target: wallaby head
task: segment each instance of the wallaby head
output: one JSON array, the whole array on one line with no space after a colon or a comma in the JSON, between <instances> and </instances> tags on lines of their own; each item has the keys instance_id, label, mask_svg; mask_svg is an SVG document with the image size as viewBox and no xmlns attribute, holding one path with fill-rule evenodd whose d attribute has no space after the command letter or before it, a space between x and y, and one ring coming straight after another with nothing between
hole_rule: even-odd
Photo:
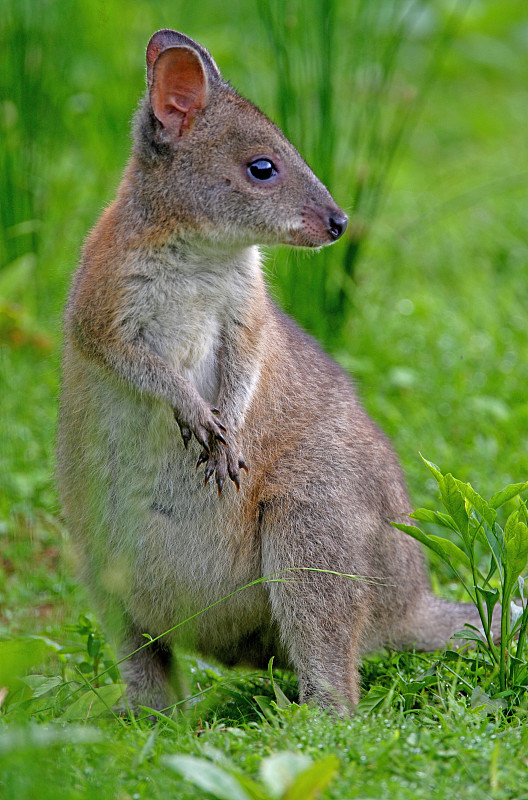
<instances>
[{"instance_id":1,"label":"wallaby head","mask_svg":"<svg viewBox=\"0 0 528 800\"><path fill-rule=\"evenodd\" d=\"M171 30L160 30L152 36L147 49L147 75L148 91L136 119L135 148L136 163L141 171L141 184L152 209L185 233L197 232L202 239L239 245L262 244L287 244L313 248L333 243L346 229L347 217L282 132L261 112L224 82L214 61L207 51L188 37Z\"/></svg>"}]
</instances>

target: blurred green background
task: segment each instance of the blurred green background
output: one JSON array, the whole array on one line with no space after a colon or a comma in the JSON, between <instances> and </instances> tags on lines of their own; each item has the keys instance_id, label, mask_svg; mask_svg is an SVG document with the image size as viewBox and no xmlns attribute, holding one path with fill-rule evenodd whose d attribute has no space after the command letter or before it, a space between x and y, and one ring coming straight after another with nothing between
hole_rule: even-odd
<instances>
[{"instance_id":1,"label":"blurred green background","mask_svg":"<svg viewBox=\"0 0 528 800\"><path fill-rule=\"evenodd\" d=\"M396 2L392 0L248 2L173 0L83 3L69 0L4 0L1 13L0 84L0 435L0 534L5 563L0 562L0 631L23 629L31 615L52 615L73 584L73 571L60 560L59 549L64 536L53 481L53 445L58 391L62 308L85 234L115 194L129 149L129 122L144 87L144 49L154 29L170 26L184 31L211 50L225 77L279 122L351 217L346 239L316 255L281 248L266 254L265 267L272 293L354 375L367 408L392 439L408 475L413 501L430 504L432 489L418 452L488 493L528 474L527 333L528 205L525 198L528 161L528 15L524 3L510 0Z\"/></svg>"},{"instance_id":2,"label":"blurred green background","mask_svg":"<svg viewBox=\"0 0 528 800\"><path fill-rule=\"evenodd\" d=\"M85 235L114 196L129 152L129 122L144 87L144 49L155 29L174 26L211 50L225 77L280 124L351 217L345 238L316 255L282 248L265 253L265 269L273 296L353 374L366 407L391 438L406 471L414 504L435 506L435 488L418 452L488 495L528 476L528 202L528 10L523 0L237 0L128 0L2 0L0 16L0 490L0 682L18 690L0 698L0 793L15 799L196 797L196 789L169 774L160 754L218 747L252 775L268 752L298 748L316 758L338 752L343 766L330 797L439 798L522 797L528 743L521 713L495 738L493 723L452 685L447 660L444 678L425 695L415 677L426 665L432 682L440 661L392 653L366 662L363 684L408 694L404 713L400 700L381 712L338 721L309 710L271 726L259 713L252 695L271 691L265 677L215 670L188 657L186 667L193 689L212 688L222 707L186 724L137 725L110 718L79 729L71 721L88 719L94 698L82 683L113 661L82 588L77 583L53 483L53 453L59 383L62 308ZM446 596L461 597L461 589L442 565L434 563L433 583ZM42 673L17 681L14 676L45 658ZM115 692L116 670L105 673L103 690ZM47 640L21 638L41 632Z\"/></svg>"}]
</instances>

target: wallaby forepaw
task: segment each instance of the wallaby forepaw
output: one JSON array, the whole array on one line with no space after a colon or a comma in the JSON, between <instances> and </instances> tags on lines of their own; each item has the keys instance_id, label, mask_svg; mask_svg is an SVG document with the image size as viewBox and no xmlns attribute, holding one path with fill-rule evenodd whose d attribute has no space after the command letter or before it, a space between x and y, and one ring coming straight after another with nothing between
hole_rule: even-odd
<instances>
[{"instance_id":1,"label":"wallaby forepaw","mask_svg":"<svg viewBox=\"0 0 528 800\"><path fill-rule=\"evenodd\" d=\"M218 417L219 412L217 408L207 406L204 402L204 408L200 410L202 412L193 419L182 419L177 410L174 410L174 416L179 427L185 448L187 449L193 434L199 443L207 453L210 453L216 442L220 442L223 446L227 447L227 443L223 434L227 433L227 430Z\"/></svg>"},{"instance_id":2,"label":"wallaby forepaw","mask_svg":"<svg viewBox=\"0 0 528 800\"><path fill-rule=\"evenodd\" d=\"M240 470L243 469L248 473L248 468L243 458L239 456L235 456L232 448L228 445L224 449L215 445L209 450L204 449L198 459L196 466L197 470L204 462L206 465L204 475L204 486L206 486L214 473L217 486L218 496L220 499L227 475L235 485L238 493L240 486Z\"/></svg>"}]
</instances>

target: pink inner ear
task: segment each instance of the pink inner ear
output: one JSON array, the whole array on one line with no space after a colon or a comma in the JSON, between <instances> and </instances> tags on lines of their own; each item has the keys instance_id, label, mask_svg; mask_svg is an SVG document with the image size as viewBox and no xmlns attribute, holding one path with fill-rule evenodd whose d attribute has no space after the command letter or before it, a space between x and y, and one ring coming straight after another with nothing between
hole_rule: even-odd
<instances>
[{"instance_id":1,"label":"pink inner ear","mask_svg":"<svg viewBox=\"0 0 528 800\"><path fill-rule=\"evenodd\" d=\"M183 121L197 111L205 107L207 92L207 82L203 66L200 57L190 49L185 47L174 47L166 50L160 54L154 65L153 83L150 94L153 111L161 123L166 127L173 128L176 124L181 128Z\"/></svg>"},{"instance_id":2,"label":"pink inner ear","mask_svg":"<svg viewBox=\"0 0 528 800\"><path fill-rule=\"evenodd\" d=\"M161 52L174 44L172 39L173 31L165 30L160 30L154 34L149 42L146 53L147 68L148 76L147 74L149 89L152 84L153 70L156 60Z\"/></svg>"}]
</instances>

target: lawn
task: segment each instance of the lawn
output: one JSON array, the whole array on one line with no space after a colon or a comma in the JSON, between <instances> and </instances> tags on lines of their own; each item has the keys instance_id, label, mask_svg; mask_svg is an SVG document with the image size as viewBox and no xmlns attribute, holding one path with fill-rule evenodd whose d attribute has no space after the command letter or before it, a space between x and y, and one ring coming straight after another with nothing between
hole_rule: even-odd
<instances>
[{"instance_id":1,"label":"lawn","mask_svg":"<svg viewBox=\"0 0 528 800\"><path fill-rule=\"evenodd\" d=\"M0 735L0 796L5 799L248 797L323 798L528 798L525 776L528 763L527 698L502 696L475 655L380 653L363 664L363 699L356 715L344 721L296 704L296 684L290 673L236 671L181 654L193 701L169 720L129 719L108 711L121 692L114 659L83 587L77 583L73 558L53 483L53 455L60 373L61 314L83 238L116 191L129 149L129 122L144 85L144 48L152 32L161 26L181 29L210 49L225 76L282 126L351 217L347 237L325 252L307 255L281 248L266 255L266 270L273 295L354 377L366 408L391 438L405 470L413 504L439 510L438 486L419 453L489 497L504 486L528 479L528 207L525 196L528 173L528 14L516 0L425 1L404 5L392 0L230 2L176 0L78 3L73 0L6 0L1 19L0 98L0 665ZM430 557L435 592L454 599L464 599L464 587L437 555Z\"/></svg>"}]
</instances>

